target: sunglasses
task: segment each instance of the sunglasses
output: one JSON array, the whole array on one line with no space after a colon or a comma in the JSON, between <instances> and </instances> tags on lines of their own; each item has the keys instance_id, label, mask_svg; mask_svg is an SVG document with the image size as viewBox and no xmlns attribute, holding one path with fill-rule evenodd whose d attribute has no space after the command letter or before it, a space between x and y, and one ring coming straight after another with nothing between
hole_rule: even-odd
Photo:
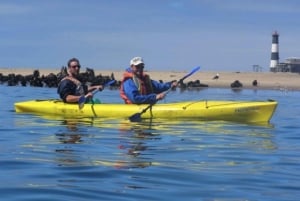
<instances>
[{"instance_id":1,"label":"sunglasses","mask_svg":"<svg viewBox=\"0 0 300 201\"><path fill-rule=\"evenodd\" d=\"M75 69L76 68L80 68L82 66L78 65L73 65L75 66L70 66L70 67Z\"/></svg>"},{"instance_id":2,"label":"sunglasses","mask_svg":"<svg viewBox=\"0 0 300 201\"><path fill-rule=\"evenodd\" d=\"M143 69L144 68L144 64L138 64L140 65L135 65L135 67L139 69Z\"/></svg>"}]
</instances>

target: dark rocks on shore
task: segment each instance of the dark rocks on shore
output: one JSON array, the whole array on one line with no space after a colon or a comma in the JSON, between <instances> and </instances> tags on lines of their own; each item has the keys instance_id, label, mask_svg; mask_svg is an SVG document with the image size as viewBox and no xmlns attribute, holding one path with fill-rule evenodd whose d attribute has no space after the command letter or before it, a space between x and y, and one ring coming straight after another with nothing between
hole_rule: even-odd
<instances>
[{"instance_id":1,"label":"dark rocks on shore","mask_svg":"<svg viewBox=\"0 0 300 201\"><path fill-rule=\"evenodd\" d=\"M253 86L257 86L258 85L258 81L257 80L253 80L252 84Z\"/></svg>"},{"instance_id":2,"label":"dark rocks on shore","mask_svg":"<svg viewBox=\"0 0 300 201\"><path fill-rule=\"evenodd\" d=\"M230 84L231 88L242 88L243 86L243 85L239 80L235 80L232 84L231 82L231 86Z\"/></svg>"},{"instance_id":3,"label":"dark rocks on shore","mask_svg":"<svg viewBox=\"0 0 300 201\"><path fill-rule=\"evenodd\" d=\"M40 75L39 70L34 70L32 74L28 75L14 74L14 73L6 75L0 74L0 84L7 84L7 86L21 86L42 87L57 88L59 83L67 74L67 67L63 66L62 65L60 73L51 73L47 75ZM79 76L80 81L86 84L95 85L102 85L108 82L115 79L113 72L110 76L100 74L96 76L93 69L87 67L85 72L81 72ZM208 87L208 85L200 83L200 79L195 81L190 81L187 83L179 83L178 87L182 89L195 88ZM117 89L120 87L121 81L116 81L111 87L111 89ZM164 82L161 79L160 82Z\"/></svg>"},{"instance_id":4,"label":"dark rocks on shore","mask_svg":"<svg viewBox=\"0 0 300 201\"><path fill-rule=\"evenodd\" d=\"M41 87L45 87L54 88L58 87L60 80L64 78L67 74L67 68L63 65L59 73L55 74L56 73L51 73L47 75L42 75L41 77L39 70L34 70L32 74L28 75L14 74L14 73L6 75L1 74L0 72L0 84L6 84L9 86L24 86ZM93 69L88 68L87 67L85 72L80 73L79 78L83 83L88 83L92 85L101 85L111 80L114 80L114 75L108 76L103 76L100 74L96 76ZM112 85L117 87L120 83L121 82L117 82Z\"/></svg>"},{"instance_id":5,"label":"dark rocks on shore","mask_svg":"<svg viewBox=\"0 0 300 201\"><path fill-rule=\"evenodd\" d=\"M179 83L179 88L183 89L192 88L196 88L209 87L207 86L209 85L200 83L200 80L196 80L194 81L190 81L186 83Z\"/></svg>"}]
</instances>

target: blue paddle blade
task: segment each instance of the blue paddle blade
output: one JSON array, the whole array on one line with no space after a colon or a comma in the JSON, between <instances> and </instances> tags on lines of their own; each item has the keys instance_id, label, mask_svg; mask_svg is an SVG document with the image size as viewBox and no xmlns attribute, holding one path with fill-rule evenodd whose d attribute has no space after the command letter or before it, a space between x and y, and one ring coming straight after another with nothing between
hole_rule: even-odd
<instances>
[{"instance_id":1,"label":"blue paddle blade","mask_svg":"<svg viewBox=\"0 0 300 201\"><path fill-rule=\"evenodd\" d=\"M79 105L79 109L82 109L84 106L86 99L84 95L83 95L79 98L78 103Z\"/></svg>"},{"instance_id":2,"label":"blue paddle blade","mask_svg":"<svg viewBox=\"0 0 300 201\"><path fill-rule=\"evenodd\" d=\"M189 74L189 76L196 72L196 71L200 70L200 66L198 66L194 68Z\"/></svg>"},{"instance_id":3,"label":"blue paddle blade","mask_svg":"<svg viewBox=\"0 0 300 201\"><path fill-rule=\"evenodd\" d=\"M190 73L189 73L179 80L181 81L181 82L185 79L193 74L200 69L200 66L195 67Z\"/></svg>"},{"instance_id":4,"label":"blue paddle blade","mask_svg":"<svg viewBox=\"0 0 300 201\"><path fill-rule=\"evenodd\" d=\"M129 120L132 122L140 122L142 120L141 117L141 113L135 113L135 114L129 117Z\"/></svg>"},{"instance_id":5,"label":"blue paddle blade","mask_svg":"<svg viewBox=\"0 0 300 201\"><path fill-rule=\"evenodd\" d=\"M108 82L103 86L105 87L109 86L115 83L116 80L112 80Z\"/></svg>"},{"instance_id":6,"label":"blue paddle blade","mask_svg":"<svg viewBox=\"0 0 300 201\"><path fill-rule=\"evenodd\" d=\"M156 103L152 104L149 105L145 108L139 113L136 113L130 116L129 119L131 122L140 122L142 120L141 115L144 113Z\"/></svg>"}]
</instances>

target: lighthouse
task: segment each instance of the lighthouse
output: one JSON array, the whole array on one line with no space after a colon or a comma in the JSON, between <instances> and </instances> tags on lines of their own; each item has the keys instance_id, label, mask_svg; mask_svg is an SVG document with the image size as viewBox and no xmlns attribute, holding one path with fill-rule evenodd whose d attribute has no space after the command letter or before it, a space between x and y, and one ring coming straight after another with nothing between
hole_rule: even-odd
<instances>
[{"instance_id":1,"label":"lighthouse","mask_svg":"<svg viewBox=\"0 0 300 201\"><path fill-rule=\"evenodd\" d=\"M274 72L279 62L279 46L278 48L279 40L279 35L276 30L272 35L272 41L271 54L270 71Z\"/></svg>"}]
</instances>

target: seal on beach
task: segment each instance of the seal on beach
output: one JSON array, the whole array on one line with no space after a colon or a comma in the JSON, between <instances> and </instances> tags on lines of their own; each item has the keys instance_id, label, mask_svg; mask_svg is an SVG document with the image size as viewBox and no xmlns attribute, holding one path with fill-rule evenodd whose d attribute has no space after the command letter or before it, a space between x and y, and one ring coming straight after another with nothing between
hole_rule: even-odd
<instances>
[{"instance_id":1,"label":"seal on beach","mask_svg":"<svg viewBox=\"0 0 300 201\"><path fill-rule=\"evenodd\" d=\"M252 84L253 86L257 86L258 84L257 80L253 80Z\"/></svg>"},{"instance_id":2,"label":"seal on beach","mask_svg":"<svg viewBox=\"0 0 300 201\"><path fill-rule=\"evenodd\" d=\"M242 88L243 86L243 85L239 80L235 80L232 84L231 82L231 86L230 84L231 88Z\"/></svg>"}]
</instances>

